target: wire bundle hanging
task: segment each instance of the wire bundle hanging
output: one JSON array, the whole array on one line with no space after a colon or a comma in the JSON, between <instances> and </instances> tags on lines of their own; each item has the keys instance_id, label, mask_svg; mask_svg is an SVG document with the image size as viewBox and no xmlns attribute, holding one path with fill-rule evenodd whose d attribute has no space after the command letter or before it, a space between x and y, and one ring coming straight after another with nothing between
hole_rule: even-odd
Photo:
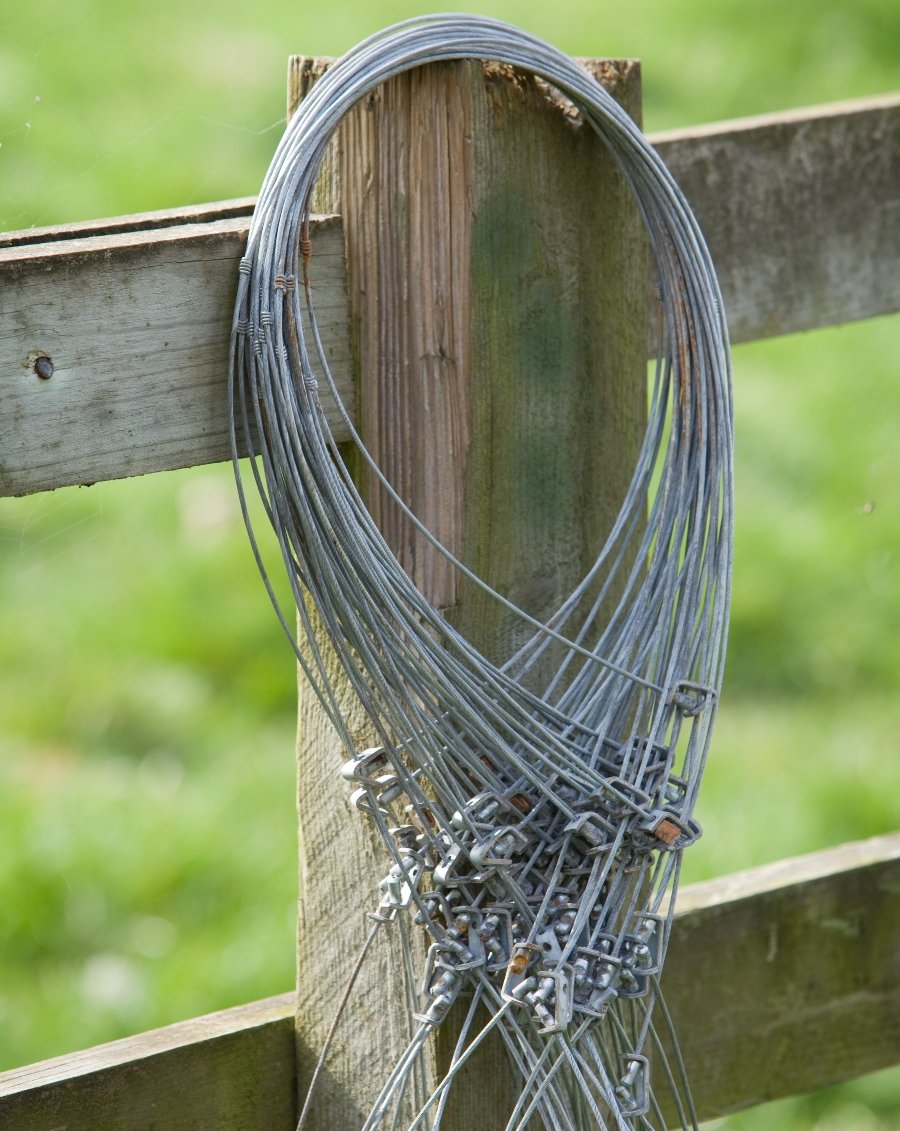
<instances>
[{"instance_id":1,"label":"wire bundle hanging","mask_svg":"<svg viewBox=\"0 0 900 1131\"><path fill-rule=\"evenodd\" d=\"M547 44L507 25L468 15L411 20L368 39L329 70L301 104L276 152L259 196L240 273L232 335L229 392L232 442L240 496L259 566L237 454L245 446L293 588L302 630L299 641L279 611L305 672L348 751L342 774L354 787L354 802L381 834L389 859L374 919L386 923L406 911L430 938L416 1034L378 1096L362 1131L391 1125L413 1104L408 1128L439 1127L450 1087L471 1052L491 1030L503 1041L520 1088L507 1128L525 1128L535 1116L554 1131L665 1126L646 1055L658 1042L653 1020L683 850L701 834L693 812L721 683L731 571L731 403L728 343L715 274L696 223L674 181L630 118L589 74ZM451 556L411 514L375 466L342 406L319 338L308 277L308 229L313 188L330 140L347 111L386 79L420 64L457 59L487 59L522 68L557 88L601 137L630 185L646 225L657 271L661 329L647 430L622 509L587 575L545 624L527 617ZM319 383L329 386L359 451L392 498L435 547L531 628L529 641L503 663L491 663L432 608L395 559L353 484L318 402ZM414 1079L425 1042L463 990L470 1006L452 1064L429 1096L416 1093ZM325 665L311 607L379 738L377 747L355 750ZM695 1125L683 1069L660 1054L655 1059L683 1127ZM532 685L552 655L555 672L542 688ZM487 1006L491 1020L475 1032L478 1007Z\"/></svg>"}]
</instances>

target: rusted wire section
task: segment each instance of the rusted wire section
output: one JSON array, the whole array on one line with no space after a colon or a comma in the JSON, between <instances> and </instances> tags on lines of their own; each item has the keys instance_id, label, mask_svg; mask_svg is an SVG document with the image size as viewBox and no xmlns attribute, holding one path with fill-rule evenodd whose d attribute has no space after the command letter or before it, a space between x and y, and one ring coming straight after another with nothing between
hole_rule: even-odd
<instances>
[{"instance_id":1,"label":"rusted wire section","mask_svg":"<svg viewBox=\"0 0 900 1131\"><path fill-rule=\"evenodd\" d=\"M301 631L297 640L283 610L278 613L308 678L347 749L343 775L354 789L353 802L384 840L387 862L374 920L387 923L407 913L430 937L415 1036L374 1101L363 1131L382 1126L437 1129L458 1070L490 1032L504 1042L520 1090L507 1130L523 1129L537 1116L553 1131L662 1127L660 1087L685 1127L696 1124L677 1052L667 1063L652 1024L683 851L701 834L693 813L722 679L732 552L730 361L718 287L704 241L678 187L633 122L586 72L547 44L506 25L468 15L412 20L361 43L316 84L290 123L263 184L238 282L230 365L231 432L239 490L247 514L237 451L245 445L295 593ZM533 629L529 642L503 664L492 664L433 609L400 567L358 495L320 407L317 390L323 381L340 403L319 338L311 289L282 285L307 274L309 201L329 140L346 112L384 80L421 63L463 58L489 59L526 70L554 86L579 109L613 155L639 203L656 263L661 333L646 434L623 507L586 577L544 625L512 606L421 530L452 563ZM468 1020L446 1076L425 1096L415 1088L426 1040L464 990L470 995ZM325 668L311 606L378 736L374 747L356 750ZM554 675L537 692L531 684L550 658ZM344 413L360 455L379 473ZM474 1011L483 1004L492 1020L479 1030ZM655 1047L655 1088L650 1085L647 1051Z\"/></svg>"}]
</instances>

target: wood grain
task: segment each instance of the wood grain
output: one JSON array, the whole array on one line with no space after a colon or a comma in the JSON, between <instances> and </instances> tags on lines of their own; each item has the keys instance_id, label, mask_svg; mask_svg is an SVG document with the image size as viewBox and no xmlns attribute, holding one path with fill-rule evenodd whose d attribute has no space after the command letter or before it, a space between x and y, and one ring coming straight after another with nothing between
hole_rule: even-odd
<instances>
[{"instance_id":1,"label":"wood grain","mask_svg":"<svg viewBox=\"0 0 900 1131\"><path fill-rule=\"evenodd\" d=\"M503 68L489 67L473 98L474 136L484 140L473 148L470 292L471 322L471 445L465 468L464 524L457 542L463 560L500 592L541 621L554 611L588 571L614 521L632 477L645 426L644 296L649 255L640 218L629 192L599 139L533 80ZM532 632L477 586L463 579L450 620L492 660L501 661L513 654ZM640 119L640 68L634 60L600 60L591 64L597 78L634 118ZM537 689L558 658L551 651L532 674Z\"/></svg>"},{"instance_id":2,"label":"wood grain","mask_svg":"<svg viewBox=\"0 0 900 1131\"><path fill-rule=\"evenodd\" d=\"M6 1131L214 1131L295 1131L294 994L286 994L0 1074L0 1126Z\"/></svg>"},{"instance_id":3,"label":"wood grain","mask_svg":"<svg viewBox=\"0 0 900 1131\"><path fill-rule=\"evenodd\" d=\"M900 310L900 96L894 95L734 121L652 136L652 140L686 194L707 238L722 288L731 339L740 342L833 325Z\"/></svg>"},{"instance_id":4,"label":"wood grain","mask_svg":"<svg viewBox=\"0 0 900 1131\"><path fill-rule=\"evenodd\" d=\"M348 116L341 128L318 188L317 205L340 213L344 224L353 351L361 433L384 471L425 522L441 536L452 541L460 525L464 482L459 473L466 454L468 420L467 287L461 284L468 267L466 223L460 211L468 178L465 149L467 88L459 67L434 68L394 79ZM342 917L337 908L377 905L377 883L386 870L384 850L366 822L348 808L336 771L346 754L307 685L299 685L298 796L301 889L298 940L298 989L299 1071L302 1089L314 1066L305 1049L320 1045L342 985L329 972L348 970L369 926L361 913ZM357 986L340 1045L331 1056L312 1110L311 1130L359 1125L413 1029L398 936L405 924L397 923L382 937ZM453 575L386 501L373 481L358 475L369 505L408 572L442 605L454 601ZM326 643L322 642L330 676L341 700L342 714L360 749L373 743L369 725ZM327 62L294 57L289 64L289 113L327 66ZM436 1075L430 1064L418 1089L421 1104ZM416 966L422 968L422 939L412 940Z\"/></svg>"},{"instance_id":5,"label":"wood grain","mask_svg":"<svg viewBox=\"0 0 900 1131\"><path fill-rule=\"evenodd\" d=\"M18 495L72 483L86 483L228 459L226 396L229 339L239 260L246 243L248 216L240 215L201 222L164 224L154 227L56 238L0 249L0 495ZM338 219L318 218L313 233L320 326L337 375L351 403L343 246ZM49 356L55 369L50 380L41 380L32 369L37 355Z\"/></svg>"},{"instance_id":6,"label":"wood grain","mask_svg":"<svg viewBox=\"0 0 900 1131\"><path fill-rule=\"evenodd\" d=\"M53 226L0 233L0 249L21 248L49 243L66 242L87 238L128 233L147 233L163 228L197 224L209 224L226 219L239 219L248 224L255 205L255 196L238 199L170 208Z\"/></svg>"}]
</instances>

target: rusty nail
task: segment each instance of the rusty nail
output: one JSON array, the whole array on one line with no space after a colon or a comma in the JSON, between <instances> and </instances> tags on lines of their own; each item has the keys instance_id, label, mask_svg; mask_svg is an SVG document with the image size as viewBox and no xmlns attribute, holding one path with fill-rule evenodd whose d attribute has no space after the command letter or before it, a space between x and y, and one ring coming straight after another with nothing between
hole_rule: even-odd
<instances>
[{"instance_id":1,"label":"rusty nail","mask_svg":"<svg viewBox=\"0 0 900 1131\"><path fill-rule=\"evenodd\" d=\"M516 953L509 962L508 970L514 975L518 975L524 972L528 965L528 956L522 953Z\"/></svg>"}]
</instances>

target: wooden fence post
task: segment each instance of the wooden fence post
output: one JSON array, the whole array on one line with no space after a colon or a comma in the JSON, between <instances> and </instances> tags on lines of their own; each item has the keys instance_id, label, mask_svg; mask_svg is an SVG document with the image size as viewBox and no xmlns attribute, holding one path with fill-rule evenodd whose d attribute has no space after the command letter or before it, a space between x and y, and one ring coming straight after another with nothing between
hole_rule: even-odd
<instances>
[{"instance_id":1,"label":"wooden fence post","mask_svg":"<svg viewBox=\"0 0 900 1131\"><path fill-rule=\"evenodd\" d=\"M598 137L544 85L505 66L449 62L415 70L380 87L343 124L319 190L319 207L339 211L344 222L361 434L382 468L426 526L491 584L538 617L553 610L593 559L630 482L646 415L647 250L637 210ZM305 1087L346 976L367 929L363 912L374 907L388 859L347 803L338 772L345 755L313 696L301 683L298 738L301 895L298 940L298 1042L301 1092ZM410 1031L396 923L376 945L332 1050L310 1128L357 1128ZM504 658L518 645L516 624L475 587L461 582L371 485L364 484L369 505L404 566L425 594L492 659ZM488 1049L457 1089L443 1124L446 1131L503 1128L509 1112L508 1068L501 1048ZM640 73L633 60L586 64L635 118L640 114ZM289 68L289 112L325 64L297 56ZM344 697L351 729L365 745L365 721L348 688ZM436 1040L432 1071L440 1075L451 1046L445 1033Z\"/></svg>"}]
</instances>

